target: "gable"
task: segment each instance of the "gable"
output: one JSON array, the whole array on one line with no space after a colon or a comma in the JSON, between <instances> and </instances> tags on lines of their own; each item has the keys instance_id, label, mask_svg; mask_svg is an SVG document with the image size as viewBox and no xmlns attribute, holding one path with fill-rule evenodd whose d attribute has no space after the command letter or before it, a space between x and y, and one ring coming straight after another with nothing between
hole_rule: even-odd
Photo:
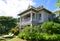
<instances>
[{"instance_id":1,"label":"gable","mask_svg":"<svg viewBox=\"0 0 60 41\"><path fill-rule=\"evenodd\" d=\"M32 8L28 9L17 15L21 15L30 11L39 12L35 9Z\"/></svg>"},{"instance_id":2,"label":"gable","mask_svg":"<svg viewBox=\"0 0 60 41\"><path fill-rule=\"evenodd\" d=\"M50 11L44 8L37 10L39 9L34 8L30 8L24 11L17 15L21 15L26 13L30 11L33 11L37 13L43 10L44 11L50 14L54 15L56 14L54 14Z\"/></svg>"},{"instance_id":3,"label":"gable","mask_svg":"<svg viewBox=\"0 0 60 41\"><path fill-rule=\"evenodd\" d=\"M43 11L48 13L49 14L53 15L54 17L55 14L48 10L44 8L43 8L38 11Z\"/></svg>"}]
</instances>

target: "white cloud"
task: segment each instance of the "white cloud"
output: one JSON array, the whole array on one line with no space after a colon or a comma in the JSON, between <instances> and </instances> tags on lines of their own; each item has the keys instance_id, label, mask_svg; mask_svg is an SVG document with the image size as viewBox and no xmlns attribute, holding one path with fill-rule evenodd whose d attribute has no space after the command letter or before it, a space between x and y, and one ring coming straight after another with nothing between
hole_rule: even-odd
<instances>
[{"instance_id":1,"label":"white cloud","mask_svg":"<svg viewBox=\"0 0 60 41\"><path fill-rule=\"evenodd\" d=\"M34 5L36 4L32 1L34 0L0 0L0 16L10 16L17 17L17 14L23 11L23 10L28 9L26 8L30 5L28 4L33 5Z\"/></svg>"}]
</instances>

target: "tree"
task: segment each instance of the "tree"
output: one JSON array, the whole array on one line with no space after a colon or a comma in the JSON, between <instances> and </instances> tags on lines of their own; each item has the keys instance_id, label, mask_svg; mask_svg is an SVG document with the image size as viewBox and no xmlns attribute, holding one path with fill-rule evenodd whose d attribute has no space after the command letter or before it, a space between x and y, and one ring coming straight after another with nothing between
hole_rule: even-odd
<instances>
[{"instance_id":1,"label":"tree","mask_svg":"<svg viewBox=\"0 0 60 41\"><path fill-rule=\"evenodd\" d=\"M60 8L60 0L57 0L56 5L57 8ZM58 10L53 13L59 14L60 17L60 10Z\"/></svg>"},{"instance_id":2,"label":"tree","mask_svg":"<svg viewBox=\"0 0 60 41\"><path fill-rule=\"evenodd\" d=\"M58 10L53 13L58 14L59 14L60 17L60 10Z\"/></svg>"},{"instance_id":3,"label":"tree","mask_svg":"<svg viewBox=\"0 0 60 41\"><path fill-rule=\"evenodd\" d=\"M60 16L59 16L55 18L54 21L54 22L59 23L60 23Z\"/></svg>"},{"instance_id":4,"label":"tree","mask_svg":"<svg viewBox=\"0 0 60 41\"><path fill-rule=\"evenodd\" d=\"M17 19L12 17L2 16L0 16L0 24L2 24L2 28L3 30L1 31L6 31L6 32L13 28L17 25Z\"/></svg>"},{"instance_id":5,"label":"tree","mask_svg":"<svg viewBox=\"0 0 60 41\"><path fill-rule=\"evenodd\" d=\"M60 0L57 0L56 5L57 8L60 8Z\"/></svg>"}]
</instances>

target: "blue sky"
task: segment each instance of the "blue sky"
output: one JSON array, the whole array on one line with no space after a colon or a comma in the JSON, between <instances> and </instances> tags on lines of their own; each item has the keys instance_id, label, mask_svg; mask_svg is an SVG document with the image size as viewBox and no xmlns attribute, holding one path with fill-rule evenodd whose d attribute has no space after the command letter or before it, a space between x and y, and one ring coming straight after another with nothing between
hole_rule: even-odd
<instances>
[{"instance_id":1,"label":"blue sky","mask_svg":"<svg viewBox=\"0 0 60 41\"><path fill-rule=\"evenodd\" d=\"M35 8L36 7L37 7L41 5L43 5L43 6L51 11L53 11L57 9L55 5L57 0L32 0L35 2L36 2Z\"/></svg>"},{"instance_id":2,"label":"blue sky","mask_svg":"<svg viewBox=\"0 0 60 41\"><path fill-rule=\"evenodd\" d=\"M57 0L0 0L0 16L6 16L19 17L16 15L27 9L29 5L31 5L35 7L41 6L42 5L49 10L53 12L54 11L58 9L58 8L55 7L55 4Z\"/></svg>"}]
</instances>

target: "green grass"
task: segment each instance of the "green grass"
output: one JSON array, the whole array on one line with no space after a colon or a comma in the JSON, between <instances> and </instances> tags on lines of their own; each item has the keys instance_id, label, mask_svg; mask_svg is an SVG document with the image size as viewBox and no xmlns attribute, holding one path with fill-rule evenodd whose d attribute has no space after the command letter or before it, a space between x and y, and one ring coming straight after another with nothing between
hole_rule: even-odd
<instances>
[{"instance_id":1,"label":"green grass","mask_svg":"<svg viewBox=\"0 0 60 41\"><path fill-rule=\"evenodd\" d=\"M18 37L18 36L13 37L15 38L4 38L4 39L0 37L0 41L27 41L19 38Z\"/></svg>"},{"instance_id":2,"label":"green grass","mask_svg":"<svg viewBox=\"0 0 60 41\"><path fill-rule=\"evenodd\" d=\"M18 38L16 37L14 38L13 38L9 40L6 41L18 41Z\"/></svg>"},{"instance_id":3,"label":"green grass","mask_svg":"<svg viewBox=\"0 0 60 41\"><path fill-rule=\"evenodd\" d=\"M15 37L10 39L6 39L6 41L25 41L27 40L23 40L19 38L17 36Z\"/></svg>"},{"instance_id":4,"label":"green grass","mask_svg":"<svg viewBox=\"0 0 60 41\"><path fill-rule=\"evenodd\" d=\"M18 41L18 37L10 38L4 38L0 37L0 41Z\"/></svg>"}]
</instances>

